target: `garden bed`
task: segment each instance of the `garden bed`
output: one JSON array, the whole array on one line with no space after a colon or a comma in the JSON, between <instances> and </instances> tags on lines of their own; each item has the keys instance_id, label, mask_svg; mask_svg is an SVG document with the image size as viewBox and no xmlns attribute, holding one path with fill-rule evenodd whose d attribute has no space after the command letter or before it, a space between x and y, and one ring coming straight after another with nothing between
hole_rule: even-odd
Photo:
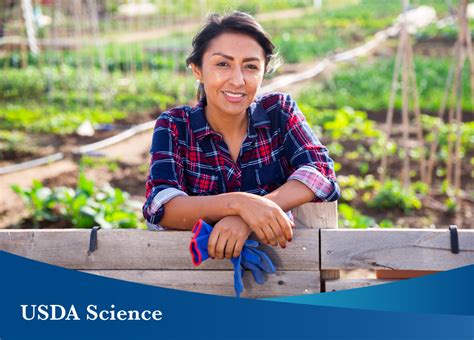
<instances>
[{"instance_id":1,"label":"garden bed","mask_svg":"<svg viewBox=\"0 0 474 340\"><path fill-rule=\"evenodd\" d=\"M418 181L416 159L411 162L412 184L408 190L402 189L396 179L401 167L400 140L397 136L389 148L392 156L389 161L388 174L393 178L385 183L378 182L378 168L386 142L382 134L390 91L396 41L392 40L373 57L339 68L328 80L315 82L299 93L297 100L301 108L332 155L342 190L342 196L339 207L341 227L363 228L378 227L444 228L461 220L463 228L474 228L473 146L474 132L470 94L467 76L465 80L463 107L464 111L462 177L464 193L458 201L450 188L443 184L445 172L447 130L446 119L438 136L432 135L434 119L437 114L449 66L452 38L429 34L421 37L415 46L417 78L426 139L440 138L441 150L438 154L437 172L431 195ZM15 157L15 161L58 151L69 152L81 145L105 138L128 126L153 119L163 110L174 105L193 102L194 84L190 76L179 72L184 67L162 61L163 69L150 71L148 65L124 76L113 70L112 79L100 73L88 85L75 90L64 85L81 79L80 70L71 62L61 71L50 71L48 80L57 85L51 93L50 83L45 83L38 71L12 70L8 81L3 82L2 100L10 104L5 111L0 129L13 130L28 137L31 148L16 149L11 153L3 152L4 164ZM302 18L283 20L265 25L274 36L284 60L292 62L306 62L359 44L372 34L390 24L399 11L399 4L390 4L388 9L381 5L376 8L363 7L364 3L330 13L309 13ZM116 146L115 153L104 152L105 160L87 158L81 162L86 178L95 182L97 188L108 183L112 186L130 194L131 201L143 202L145 181L149 162L148 150L151 140L151 135L144 139L142 135L139 148L133 139ZM44 187L78 187L79 166L56 175L43 174L40 178ZM118 127L114 132L99 132L92 137L79 137L72 133L85 118L95 123L112 123ZM67 117L73 117L89 105L91 91L98 94L94 98L94 107L102 111L95 114L89 112L70 122L61 118L63 106L68 108ZM22 98L42 98L37 104L42 110L60 118L56 126L50 120L41 121L30 100L27 107ZM55 222L41 221L36 225L42 228L71 227L73 222L62 219ZM22 221L18 219L10 223L10 227L29 228L35 224L30 218ZM396 100L394 128L399 130L401 101ZM186 42L190 37L181 35L175 40L176 45ZM19 217L26 216L24 207L18 206L16 213ZM302 64L292 64L285 71L300 70ZM130 69L123 69L120 60L113 66L126 74ZM139 55L136 59L152 63L146 55ZM19 136L14 137L10 144L18 145ZM0 222L6 213L0 208ZM140 209L135 206L136 217L140 216ZM357 110L342 108L350 105ZM106 92L117 87L117 92Z\"/></svg>"}]
</instances>

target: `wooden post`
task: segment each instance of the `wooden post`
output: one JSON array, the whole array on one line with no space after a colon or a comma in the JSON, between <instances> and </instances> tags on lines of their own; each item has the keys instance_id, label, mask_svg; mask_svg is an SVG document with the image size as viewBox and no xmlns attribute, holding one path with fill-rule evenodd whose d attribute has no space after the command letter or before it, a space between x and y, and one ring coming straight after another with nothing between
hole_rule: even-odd
<instances>
[{"instance_id":1,"label":"wooden post","mask_svg":"<svg viewBox=\"0 0 474 340\"><path fill-rule=\"evenodd\" d=\"M338 223L337 202L329 202L327 203L308 203L300 206L292 210L296 222L304 227L308 228L331 229L338 229ZM320 274L321 285L321 292L325 292L325 281L328 280L340 279L340 274L339 270L321 270L321 276ZM321 261L319 261L320 265L321 267Z\"/></svg>"}]
</instances>

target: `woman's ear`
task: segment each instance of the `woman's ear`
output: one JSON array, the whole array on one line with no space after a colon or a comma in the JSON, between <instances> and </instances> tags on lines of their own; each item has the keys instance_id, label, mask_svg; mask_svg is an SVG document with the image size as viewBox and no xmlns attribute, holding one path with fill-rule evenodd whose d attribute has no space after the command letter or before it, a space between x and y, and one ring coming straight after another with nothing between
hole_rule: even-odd
<instances>
[{"instance_id":1,"label":"woman's ear","mask_svg":"<svg viewBox=\"0 0 474 340\"><path fill-rule=\"evenodd\" d=\"M201 83L202 83L202 73L201 68L196 65L192 63L190 66L194 75L195 75L196 79Z\"/></svg>"}]
</instances>

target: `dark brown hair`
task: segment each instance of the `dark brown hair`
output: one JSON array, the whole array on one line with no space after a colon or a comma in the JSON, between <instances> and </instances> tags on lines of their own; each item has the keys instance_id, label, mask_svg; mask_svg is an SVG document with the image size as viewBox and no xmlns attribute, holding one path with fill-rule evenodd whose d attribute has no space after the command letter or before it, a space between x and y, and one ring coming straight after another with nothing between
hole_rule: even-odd
<instances>
[{"instance_id":1,"label":"dark brown hair","mask_svg":"<svg viewBox=\"0 0 474 340\"><path fill-rule=\"evenodd\" d=\"M212 40L221 34L229 32L246 34L255 40L263 49L265 57L265 73L268 69L268 65L272 63L275 59L275 47L269 36L258 22L250 15L243 12L236 11L229 14L222 16L218 14L213 14L209 15L207 22L196 35L193 39L192 44L193 50L186 60L186 66L193 64L201 68L203 56ZM200 83L197 93L197 99L201 100L205 95L203 84ZM277 68L273 65L272 69Z\"/></svg>"}]
</instances>

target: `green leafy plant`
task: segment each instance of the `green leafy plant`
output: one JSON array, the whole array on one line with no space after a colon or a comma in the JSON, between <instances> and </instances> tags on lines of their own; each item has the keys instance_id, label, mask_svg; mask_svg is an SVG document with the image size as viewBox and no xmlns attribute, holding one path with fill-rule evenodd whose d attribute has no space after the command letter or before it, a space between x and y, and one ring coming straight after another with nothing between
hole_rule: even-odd
<instances>
[{"instance_id":1,"label":"green leafy plant","mask_svg":"<svg viewBox=\"0 0 474 340\"><path fill-rule=\"evenodd\" d=\"M299 105L307 117L308 121L313 125L322 128L324 136L329 137L334 142L338 141L359 140L374 139L376 140L384 136L383 132L379 130L373 120L368 119L366 112L355 110L348 106L338 109L318 109L311 103L311 99L305 96L302 96L298 99L302 102Z\"/></svg>"},{"instance_id":2,"label":"green leafy plant","mask_svg":"<svg viewBox=\"0 0 474 340\"><path fill-rule=\"evenodd\" d=\"M378 225L379 225L380 228L393 228L394 226L394 222L389 219L385 218L381 220Z\"/></svg>"},{"instance_id":3,"label":"green leafy plant","mask_svg":"<svg viewBox=\"0 0 474 340\"><path fill-rule=\"evenodd\" d=\"M108 185L100 188L96 187L94 182L90 180L81 172L79 176L78 183L76 189L64 187L49 188L42 185L39 181L35 180L31 188L21 188L17 185L13 185L12 188L22 198L31 214L32 219L35 227L39 227L39 222L45 221L52 222L65 221L70 222L72 226L79 228L90 228L97 225L105 229L118 228L144 228L143 223L139 219L137 211L138 206L129 200L129 194L117 188L113 188Z\"/></svg>"},{"instance_id":4,"label":"green leafy plant","mask_svg":"<svg viewBox=\"0 0 474 340\"><path fill-rule=\"evenodd\" d=\"M343 203L338 206L339 214L340 218L339 221L339 226L342 228L366 228L373 227L376 223L374 219L361 213L356 209L352 207L347 204Z\"/></svg>"},{"instance_id":5,"label":"green leafy plant","mask_svg":"<svg viewBox=\"0 0 474 340\"><path fill-rule=\"evenodd\" d=\"M360 177L353 175L346 176L342 175L338 176L337 180L342 190L343 196L344 199L344 191L348 190L361 191L368 191L377 190L381 186L380 182L372 175L370 174L363 177Z\"/></svg>"},{"instance_id":6,"label":"green leafy plant","mask_svg":"<svg viewBox=\"0 0 474 340\"><path fill-rule=\"evenodd\" d=\"M80 161L80 167L83 168L97 168L104 167L108 169L108 170L112 172L116 172L120 168L118 162L114 160L105 158L91 157L92 156L83 155Z\"/></svg>"},{"instance_id":7,"label":"green leafy plant","mask_svg":"<svg viewBox=\"0 0 474 340\"><path fill-rule=\"evenodd\" d=\"M8 155L13 153L17 155L19 154L28 155L37 150L37 146L33 145L29 137L24 133L18 131L14 131L0 130L0 160L7 158Z\"/></svg>"},{"instance_id":8,"label":"green leafy plant","mask_svg":"<svg viewBox=\"0 0 474 340\"><path fill-rule=\"evenodd\" d=\"M417 193L420 193L420 186L411 186L405 189L399 181L391 179L381 185L379 189L373 192L370 196L366 197L367 205L372 208L385 209L401 209L403 212L408 213L416 209L420 209L422 205L420 200L417 196ZM423 186L423 192L425 189Z\"/></svg>"}]
</instances>

